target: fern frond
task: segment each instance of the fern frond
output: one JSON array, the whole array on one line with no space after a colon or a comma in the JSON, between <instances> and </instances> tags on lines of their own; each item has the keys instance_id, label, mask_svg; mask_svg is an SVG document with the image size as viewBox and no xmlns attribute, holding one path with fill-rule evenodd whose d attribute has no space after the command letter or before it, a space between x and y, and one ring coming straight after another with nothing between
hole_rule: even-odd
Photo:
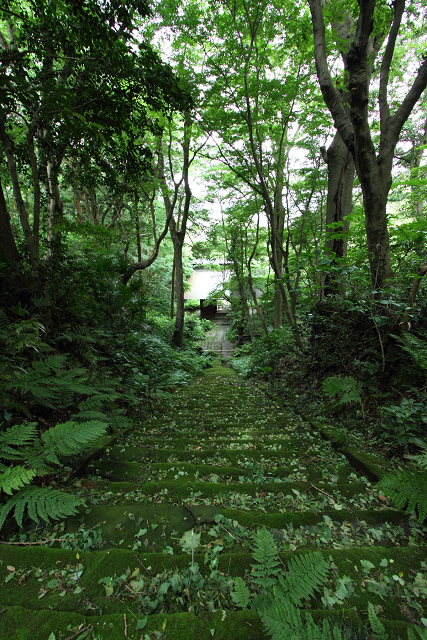
<instances>
[{"instance_id":1,"label":"fern frond","mask_svg":"<svg viewBox=\"0 0 427 640\"><path fill-rule=\"evenodd\" d=\"M388 474L383 477L379 483L378 487L398 508L402 509L407 505L405 513L409 513L417 509L418 511L419 521L423 521L427 514L427 470L410 472L405 469L395 474Z\"/></svg>"},{"instance_id":2,"label":"fern frond","mask_svg":"<svg viewBox=\"0 0 427 640\"><path fill-rule=\"evenodd\" d=\"M372 604L368 602L368 615L369 621L373 634L374 640L388 640L389 637L385 630L383 625L378 617Z\"/></svg>"},{"instance_id":3,"label":"fern frond","mask_svg":"<svg viewBox=\"0 0 427 640\"><path fill-rule=\"evenodd\" d=\"M12 495L12 490L16 490L22 488L25 484L29 484L36 474L35 469L27 469L23 466L8 467L4 472L0 474L0 490L4 491L7 494Z\"/></svg>"},{"instance_id":4,"label":"fern frond","mask_svg":"<svg viewBox=\"0 0 427 640\"><path fill-rule=\"evenodd\" d=\"M324 380L322 386L323 392L331 399L335 396L339 396L337 403L338 406L345 404L349 404L353 402L361 403L361 394L362 384L351 377L332 376Z\"/></svg>"},{"instance_id":5,"label":"fern frond","mask_svg":"<svg viewBox=\"0 0 427 640\"><path fill-rule=\"evenodd\" d=\"M251 574L252 581L263 589L267 589L277 583L278 576L282 569L277 553L277 550L272 533L264 528L256 532L253 537L254 544L252 556L259 564L255 565L251 565L253 570Z\"/></svg>"},{"instance_id":6,"label":"fern frond","mask_svg":"<svg viewBox=\"0 0 427 640\"><path fill-rule=\"evenodd\" d=\"M10 512L14 509L14 517L21 528L25 510L26 509L30 518L36 522L42 519L46 521L50 519L60 519L77 513L77 507L85 503L83 499L56 489L33 487L27 487L20 490L0 508L0 530Z\"/></svg>"},{"instance_id":7,"label":"fern frond","mask_svg":"<svg viewBox=\"0 0 427 640\"><path fill-rule=\"evenodd\" d=\"M295 607L287 600L283 601L274 601L267 609L260 613L261 619L267 630L268 634L272 635L272 640L307 640L307 638L301 617L300 610Z\"/></svg>"},{"instance_id":8,"label":"fern frond","mask_svg":"<svg viewBox=\"0 0 427 640\"><path fill-rule=\"evenodd\" d=\"M0 456L2 456L3 446L9 446L13 445L22 446L28 444L37 437L37 422L31 422L29 423L24 423L20 425L14 425L2 432L0 432Z\"/></svg>"},{"instance_id":9,"label":"fern frond","mask_svg":"<svg viewBox=\"0 0 427 640\"><path fill-rule=\"evenodd\" d=\"M79 413L71 415L74 420L98 420L102 422L108 422L109 420L106 414L100 412L88 410L86 411L80 411Z\"/></svg>"},{"instance_id":10,"label":"fern frond","mask_svg":"<svg viewBox=\"0 0 427 640\"><path fill-rule=\"evenodd\" d=\"M399 336L391 334L400 343L403 350L410 354L416 363L422 370L427 371L427 358L426 351L427 341L412 334L406 332Z\"/></svg>"},{"instance_id":11,"label":"fern frond","mask_svg":"<svg viewBox=\"0 0 427 640\"><path fill-rule=\"evenodd\" d=\"M62 424L58 424L42 434L40 440L36 441L31 448L26 448L24 451L28 465L36 468L45 461L55 464L60 464L58 456L66 456L79 454L105 434L108 427L106 423L93 420L86 422L76 422L70 421Z\"/></svg>"},{"instance_id":12,"label":"fern frond","mask_svg":"<svg viewBox=\"0 0 427 640\"><path fill-rule=\"evenodd\" d=\"M231 592L232 599L240 608L246 609L250 601L250 591L241 577L236 577L234 583L235 590Z\"/></svg>"},{"instance_id":13,"label":"fern frond","mask_svg":"<svg viewBox=\"0 0 427 640\"><path fill-rule=\"evenodd\" d=\"M92 395L79 403L79 407L80 411L95 410L102 406L108 402L113 402L118 398L118 394L106 393L99 393Z\"/></svg>"},{"instance_id":14,"label":"fern frond","mask_svg":"<svg viewBox=\"0 0 427 640\"><path fill-rule=\"evenodd\" d=\"M329 565L320 552L306 553L302 556L295 556L291 558L288 564L288 572L286 576L279 575L282 594L287 598L295 605L299 606L304 600L312 596L314 592L319 590L320 586L324 584L329 569Z\"/></svg>"}]
</instances>

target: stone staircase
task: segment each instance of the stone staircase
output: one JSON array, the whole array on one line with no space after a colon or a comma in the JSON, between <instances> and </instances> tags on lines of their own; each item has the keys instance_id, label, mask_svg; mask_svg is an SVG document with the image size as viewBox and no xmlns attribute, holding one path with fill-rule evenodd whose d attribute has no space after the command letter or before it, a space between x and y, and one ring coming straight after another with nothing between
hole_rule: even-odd
<instances>
[{"instance_id":1,"label":"stone staircase","mask_svg":"<svg viewBox=\"0 0 427 640\"><path fill-rule=\"evenodd\" d=\"M128 639L209 640L256 640L268 637L256 612L237 607L232 596L236 576L251 580L253 532L265 526L272 533L285 571L288 558L318 549L330 565L330 576L322 591L306 605L317 618L340 611L348 623L355 624L355 610L366 619L368 606L374 607L392 637L407 638L408 623L420 625L427 596L426 529L390 506L369 481L309 423L290 414L252 382L240 379L231 369L220 365L219 360L189 387L178 389L169 403L147 423L142 424L98 452L81 475L71 480L70 490L84 493L88 507L56 528L56 544L0 545L0 639L39 640Z\"/></svg>"}]
</instances>

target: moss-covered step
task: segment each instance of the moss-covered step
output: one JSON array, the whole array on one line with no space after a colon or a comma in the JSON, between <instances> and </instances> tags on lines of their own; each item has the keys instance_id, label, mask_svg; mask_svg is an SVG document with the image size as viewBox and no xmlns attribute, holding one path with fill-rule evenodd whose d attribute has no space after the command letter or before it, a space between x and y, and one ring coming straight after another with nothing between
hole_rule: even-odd
<instances>
[{"instance_id":1,"label":"moss-covered step","mask_svg":"<svg viewBox=\"0 0 427 640\"><path fill-rule=\"evenodd\" d=\"M37 611L29 610L19 606L11 606L0 613L0 640L35 640L35 638L49 638L53 632L56 639L83 636L85 631L93 632L94 636L103 640L138 640L145 635L151 638L160 637L165 640L188 640L193 637L202 640L231 640L264 640L266 636L258 615L250 611L229 611L224 618L221 610L214 613L202 612L198 615L187 613L181 613L165 615L152 615L147 617L129 612L112 614L102 613L98 616L88 616L83 613L60 612L47 609Z\"/></svg>"}]
</instances>

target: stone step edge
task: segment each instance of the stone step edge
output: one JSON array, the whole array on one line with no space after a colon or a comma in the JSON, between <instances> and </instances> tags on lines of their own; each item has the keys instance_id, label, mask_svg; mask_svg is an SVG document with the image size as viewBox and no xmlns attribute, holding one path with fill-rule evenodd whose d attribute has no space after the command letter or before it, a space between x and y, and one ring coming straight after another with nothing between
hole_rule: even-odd
<instances>
[{"instance_id":1,"label":"stone step edge","mask_svg":"<svg viewBox=\"0 0 427 640\"><path fill-rule=\"evenodd\" d=\"M45 640L51 633L66 634L70 634L69 626L74 625L82 631L92 628L100 632L105 640L139 639L141 635L146 633L153 637L157 630L165 640L187 640L192 637L201 640L231 640L267 640L267 636L257 613L248 610L223 612L221 609L214 612L202 612L198 615L191 613L157 614L147 616L147 623L143 631L137 631L138 621L146 616L127 613L104 614L100 616L86 616L82 613L61 612L45 609L35 611L18 606L9 606L1 611L0 640L8 640L19 636L20 640ZM357 627L360 619L352 609L343 609L336 611L307 610L317 623L324 618L344 618L346 622ZM408 631L414 629L415 625L398 620L380 620L392 639L406 640ZM25 619L25 628L21 623Z\"/></svg>"},{"instance_id":2,"label":"stone step edge","mask_svg":"<svg viewBox=\"0 0 427 640\"><path fill-rule=\"evenodd\" d=\"M340 451L354 468L364 474L370 481L377 482L386 474L390 466L389 461L384 457L379 454L360 450L354 447L343 445L338 430L322 422L316 420L300 412L298 412L301 417L310 424L312 428L319 432L322 438L330 442L334 449Z\"/></svg>"}]
</instances>

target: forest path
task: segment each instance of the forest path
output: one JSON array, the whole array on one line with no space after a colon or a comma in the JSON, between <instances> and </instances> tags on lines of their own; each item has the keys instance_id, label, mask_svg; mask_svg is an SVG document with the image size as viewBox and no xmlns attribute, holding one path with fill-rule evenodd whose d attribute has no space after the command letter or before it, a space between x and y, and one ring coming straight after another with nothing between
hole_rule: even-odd
<instances>
[{"instance_id":1,"label":"forest path","mask_svg":"<svg viewBox=\"0 0 427 640\"><path fill-rule=\"evenodd\" d=\"M419 620L422 610L426 555L421 528L404 520L401 513L388 507L365 477L357 473L339 453L303 420L290 415L255 384L241 379L231 369L221 366L218 362L188 387L178 389L162 412L121 438L88 467L86 475L74 481L73 491L84 491L88 508L66 522L63 547L3 547L0 568L0 638L27 640L92 639L193 640L255 640L268 637L256 612L238 608L233 601L234 578L241 575L251 586L253 533L265 526L272 534L284 568L290 557L318 549L330 565L329 580L316 599L306 605L315 612L339 610L350 620L353 606L365 617L369 601L406 640L405 619Z\"/></svg>"}]
</instances>

